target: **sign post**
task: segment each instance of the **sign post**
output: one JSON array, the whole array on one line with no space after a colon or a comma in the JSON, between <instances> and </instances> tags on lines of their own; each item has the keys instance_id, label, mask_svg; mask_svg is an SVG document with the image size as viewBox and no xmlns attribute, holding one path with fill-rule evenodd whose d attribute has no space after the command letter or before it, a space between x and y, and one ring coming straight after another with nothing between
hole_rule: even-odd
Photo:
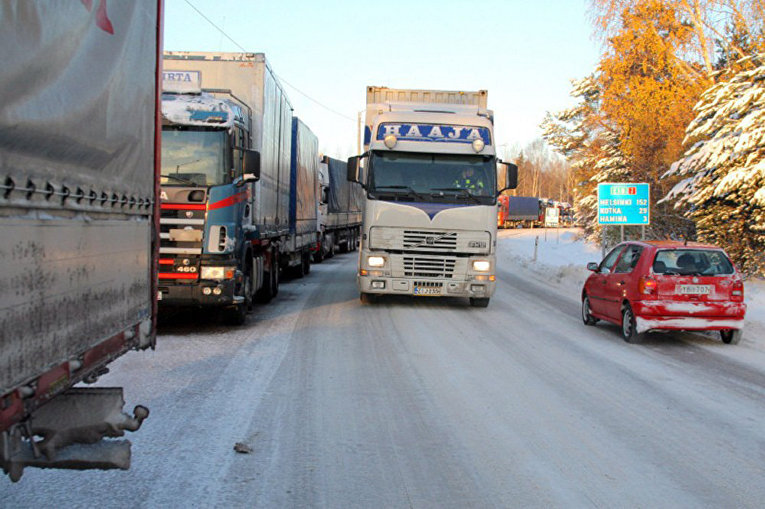
<instances>
[{"instance_id":1,"label":"sign post","mask_svg":"<svg viewBox=\"0 0 765 509\"><path fill-rule=\"evenodd\" d=\"M624 241L623 229L624 225L641 225L644 237L645 225L650 225L650 183L600 183L598 187L598 224L604 227L611 225L620 225L622 233L620 240ZM604 234L604 246L605 250L605 232Z\"/></svg>"}]
</instances>

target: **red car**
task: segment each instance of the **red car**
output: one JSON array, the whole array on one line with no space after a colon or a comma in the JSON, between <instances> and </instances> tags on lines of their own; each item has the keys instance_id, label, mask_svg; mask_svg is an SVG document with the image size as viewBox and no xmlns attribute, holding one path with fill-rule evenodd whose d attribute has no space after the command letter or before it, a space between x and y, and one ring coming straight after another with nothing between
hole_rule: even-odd
<instances>
[{"instance_id":1,"label":"red car","mask_svg":"<svg viewBox=\"0 0 765 509\"><path fill-rule=\"evenodd\" d=\"M582 319L586 325L594 325L600 319L620 325L624 339L630 343L639 342L644 332L658 330L719 330L723 343L736 344L740 341L746 309L743 281L723 249L710 245L669 241L629 241L620 244L610 251L600 264L590 262L586 267L593 272L585 282L582 292Z\"/></svg>"}]
</instances>

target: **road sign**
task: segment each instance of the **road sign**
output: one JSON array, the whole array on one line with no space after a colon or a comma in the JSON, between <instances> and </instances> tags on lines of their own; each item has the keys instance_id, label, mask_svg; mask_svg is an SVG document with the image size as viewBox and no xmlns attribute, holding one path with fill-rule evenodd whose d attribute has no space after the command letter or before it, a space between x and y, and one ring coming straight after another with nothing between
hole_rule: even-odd
<instances>
[{"instance_id":1,"label":"road sign","mask_svg":"<svg viewBox=\"0 0 765 509\"><path fill-rule=\"evenodd\" d=\"M545 227L555 227L559 226L559 209L556 207L547 207L545 210Z\"/></svg>"},{"instance_id":2,"label":"road sign","mask_svg":"<svg viewBox=\"0 0 765 509\"><path fill-rule=\"evenodd\" d=\"M603 225L650 225L650 185L646 183L603 183L598 185L598 224Z\"/></svg>"}]
</instances>

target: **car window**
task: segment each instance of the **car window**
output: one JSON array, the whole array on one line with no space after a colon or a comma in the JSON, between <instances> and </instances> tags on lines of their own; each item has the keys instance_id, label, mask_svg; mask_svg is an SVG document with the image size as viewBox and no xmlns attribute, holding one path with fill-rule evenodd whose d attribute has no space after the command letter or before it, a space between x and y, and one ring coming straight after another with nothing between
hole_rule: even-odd
<instances>
[{"instance_id":1,"label":"car window","mask_svg":"<svg viewBox=\"0 0 765 509\"><path fill-rule=\"evenodd\" d=\"M734 273L733 265L723 251L708 249L669 249L658 251L653 263L653 272L658 274L675 275L728 275Z\"/></svg>"},{"instance_id":2,"label":"car window","mask_svg":"<svg viewBox=\"0 0 765 509\"><path fill-rule=\"evenodd\" d=\"M634 269L638 262L643 249L641 246L633 245L628 245L623 253L614 269L614 273L629 273Z\"/></svg>"},{"instance_id":3,"label":"car window","mask_svg":"<svg viewBox=\"0 0 765 509\"><path fill-rule=\"evenodd\" d=\"M610 273L619 255L624 248L623 244L614 248L604 259L600 264L599 271L605 273Z\"/></svg>"}]
</instances>

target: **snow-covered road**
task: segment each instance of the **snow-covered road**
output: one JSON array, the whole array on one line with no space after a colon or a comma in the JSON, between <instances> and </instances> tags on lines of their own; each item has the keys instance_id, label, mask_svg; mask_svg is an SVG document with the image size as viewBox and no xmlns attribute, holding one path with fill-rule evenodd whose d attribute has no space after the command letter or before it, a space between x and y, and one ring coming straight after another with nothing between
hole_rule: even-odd
<instances>
[{"instance_id":1,"label":"snow-covered road","mask_svg":"<svg viewBox=\"0 0 765 509\"><path fill-rule=\"evenodd\" d=\"M341 255L314 266L307 278L285 282L274 302L258 309L243 327L230 328L191 314L179 317L162 327L156 352L131 353L114 364L103 385L125 385L128 404L146 404L153 412L142 429L129 437L133 443L133 463L130 472L73 472L27 469L19 484L0 479L1 507L561 507L761 507L765 492L765 359L758 349L737 349L702 335L650 336L643 345L627 345L613 326L584 327L579 316L578 293L554 284L507 253L501 259L498 290L488 309L471 308L462 300L390 298L368 305L360 303L354 280L356 254ZM252 449L248 455L234 452L236 442Z\"/></svg>"}]
</instances>

